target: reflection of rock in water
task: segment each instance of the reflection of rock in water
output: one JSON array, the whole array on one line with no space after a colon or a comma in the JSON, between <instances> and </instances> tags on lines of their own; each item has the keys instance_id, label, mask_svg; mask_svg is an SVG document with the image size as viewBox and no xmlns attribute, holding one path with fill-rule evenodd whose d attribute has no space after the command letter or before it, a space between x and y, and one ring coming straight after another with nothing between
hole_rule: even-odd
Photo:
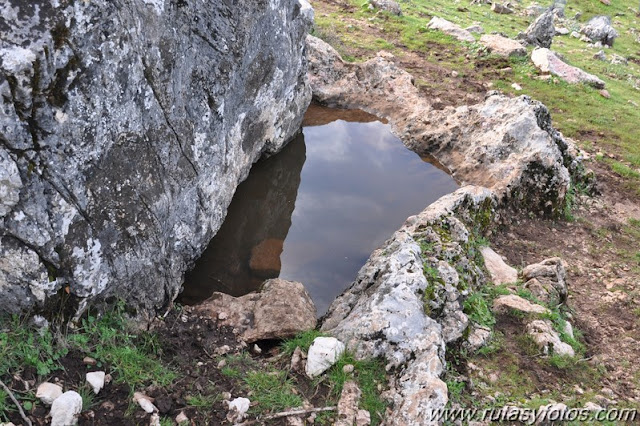
<instances>
[{"instance_id":1,"label":"reflection of rock in water","mask_svg":"<svg viewBox=\"0 0 640 426\"><path fill-rule=\"evenodd\" d=\"M194 269L186 275L184 290L181 296L182 303L193 303L206 299L215 291L227 293L233 296L240 296L259 289L265 279L278 277L280 272L280 258L283 248L283 243L291 225L291 216L294 208L306 151L303 134L295 138L278 155L260 161L254 165L246 181L238 187L228 211L225 221L220 229L196 264Z\"/></svg>"},{"instance_id":2,"label":"reflection of rock in water","mask_svg":"<svg viewBox=\"0 0 640 426\"><path fill-rule=\"evenodd\" d=\"M377 117L364 111L357 109L341 109L333 108L312 103L306 111L303 122L303 127L320 126L325 125L337 120L341 120L349 122L366 123L378 121L387 124L386 120Z\"/></svg>"}]
</instances>

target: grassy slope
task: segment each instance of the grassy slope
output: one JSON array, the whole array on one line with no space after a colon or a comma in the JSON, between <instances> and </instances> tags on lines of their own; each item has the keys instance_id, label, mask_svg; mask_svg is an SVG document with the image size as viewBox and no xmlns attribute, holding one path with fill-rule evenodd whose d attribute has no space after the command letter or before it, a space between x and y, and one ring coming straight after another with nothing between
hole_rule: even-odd
<instances>
[{"instance_id":1,"label":"grassy slope","mask_svg":"<svg viewBox=\"0 0 640 426\"><path fill-rule=\"evenodd\" d=\"M567 17L573 17L578 11L583 14L568 30L578 30L580 25L595 15L606 14L613 18L614 26L620 35L613 47L605 50L609 59L614 53L629 58L629 65L615 65L592 58L598 50L577 39L566 36L556 36L552 48L563 55L568 62L600 77L606 82L611 98L606 100L596 89L580 85L572 86L555 80L545 81L535 79L538 73L528 60L512 60L513 74L502 74L493 83L495 87L507 92L517 93L510 85L515 81L523 87L522 93L544 102L552 112L555 125L566 135L578 141L582 148L594 153L606 152L614 157L598 156L640 193L640 143L637 139L640 116L640 33L635 30L640 20L632 9L639 6L635 0L614 1L610 6L591 0L570 0L566 10ZM426 25L432 16L439 16L465 27L476 23L481 25L487 34L495 30L513 38L526 28L532 19L518 15L499 15L491 11L489 5L469 5L446 0L418 1L400 0L404 16L397 17L368 10L363 0L348 0L356 10L348 20L340 10L323 13L321 4L316 20L316 33L338 48L350 60L362 60L373 55L376 50L386 49L399 56L410 50L429 61L464 74L473 70L473 61L464 60L467 55L476 56L480 45L461 43L436 31L425 30ZM437 81L418 81L418 84L437 85L452 84L451 80L444 79ZM521 6L525 7L534 2L523 1Z\"/></svg>"}]
</instances>

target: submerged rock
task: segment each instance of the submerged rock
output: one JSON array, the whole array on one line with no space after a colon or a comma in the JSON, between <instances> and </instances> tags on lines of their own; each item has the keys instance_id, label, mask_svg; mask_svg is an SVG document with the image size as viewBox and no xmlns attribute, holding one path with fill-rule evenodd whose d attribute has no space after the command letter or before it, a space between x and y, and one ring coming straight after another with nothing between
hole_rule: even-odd
<instances>
[{"instance_id":1,"label":"submerged rock","mask_svg":"<svg viewBox=\"0 0 640 426\"><path fill-rule=\"evenodd\" d=\"M235 2L175 2L134 0L126 2L66 2L8 0L3 7L13 11L15 19L7 20L0 43L0 240L0 311L15 312L43 302L65 286L73 297L86 301L120 296L143 311L163 307L178 294L185 269L199 256L220 226L235 189L260 155L276 153L298 130L311 96L306 79L304 41L313 13L308 3L291 0Z\"/></svg>"},{"instance_id":2,"label":"submerged rock","mask_svg":"<svg viewBox=\"0 0 640 426\"><path fill-rule=\"evenodd\" d=\"M532 53L531 58L535 66L543 73L550 73L571 84L583 83L601 89L605 87L605 82L596 76L588 73L581 69L568 64L558 57L556 53L546 48L536 48Z\"/></svg>"},{"instance_id":3,"label":"submerged rock","mask_svg":"<svg viewBox=\"0 0 640 426\"><path fill-rule=\"evenodd\" d=\"M277 279L272 279L265 282L260 292L255 292L236 298L223 293L216 293L209 299L194 308L195 312L220 319L224 325L232 326L244 341L250 343L260 340L289 338L302 331L313 329L316 325L316 309L311 298L301 283Z\"/></svg>"}]
</instances>

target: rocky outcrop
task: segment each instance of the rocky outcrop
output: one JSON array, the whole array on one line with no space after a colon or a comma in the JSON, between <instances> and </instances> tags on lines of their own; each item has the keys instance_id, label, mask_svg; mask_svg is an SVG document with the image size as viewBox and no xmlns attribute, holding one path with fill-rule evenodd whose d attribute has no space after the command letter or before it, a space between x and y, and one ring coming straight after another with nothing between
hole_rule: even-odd
<instances>
[{"instance_id":1,"label":"rocky outcrop","mask_svg":"<svg viewBox=\"0 0 640 426\"><path fill-rule=\"evenodd\" d=\"M396 66L388 52L361 64L346 64L328 44L309 36L310 79L315 100L328 105L359 108L387 119L405 144L419 154L432 156L451 172L458 181L468 185L428 206L422 213L407 219L403 227L369 257L350 288L335 300L322 320L322 330L341 340L358 358L379 357L385 359L391 382L387 397L394 403L386 421L387 425L436 424L430 415L447 404L447 387L440 377L444 370L445 344L461 340L472 324L464 310L464 302L470 291L487 283L477 238L490 231L504 212L516 206L523 206L536 212L553 214L561 206L573 176L580 177L581 163L573 146L552 128L548 111L544 106L526 97L512 98L490 92L485 101L477 105L434 110L413 85L411 76ZM490 330L474 325L469 350L476 350L490 338ZM548 313L548 309L521 299L538 314ZM510 279L518 278L511 270Z\"/></svg>"},{"instance_id":2,"label":"rocky outcrop","mask_svg":"<svg viewBox=\"0 0 640 426\"><path fill-rule=\"evenodd\" d=\"M433 424L430 415L447 404L447 387L440 377L443 371L445 344L461 337L469 322L462 308L462 301L469 288L478 286L485 279L482 270L473 260L478 254L474 250L472 229L467 225L477 220L476 212L481 209L489 218L495 201L488 190L476 187L468 186L440 199L416 216L410 217L391 239L374 252L360 271L353 285L334 301L323 321L322 329L340 339L358 358L379 357L386 359L388 371L393 371L389 397L394 402L393 413L386 418L389 425ZM421 247L430 247L424 252Z\"/></svg>"},{"instance_id":3,"label":"rocky outcrop","mask_svg":"<svg viewBox=\"0 0 640 426\"><path fill-rule=\"evenodd\" d=\"M249 343L261 340L290 338L303 331L313 329L316 325L316 309L309 295L301 283L277 279L272 279L265 282L260 292L253 292L237 298L224 293L214 293L209 299L194 307L194 311L210 318L217 318L221 324L232 327L242 340Z\"/></svg>"},{"instance_id":4,"label":"rocky outcrop","mask_svg":"<svg viewBox=\"0 0 640 426\"><path fill-rule=\"evenodd\" d=\"M596 76L588 73L581 69L570 65L566 63L554 52L546 48L537 48L532 52L531 59L535 66L543 73L555 75L569 84L576 84L583 83L602 90L605 86L605 82Z\"/></svg>"},{"instance_id":5,"label":"rocky outcrop","mask_svg":"<svg viewBox=\"0 0 640 426\"><path fill-rule=\"evenodd\" d=\"M561 259L556 257L544 260L540 263L529 265L523 269L522 274L525 288L529 290L536 298L546 303L558 305L565 302L568 296L568 287L566 281L566 263Z\"/></svg>"},{"instance_id":6,"label":"rocky outcrop","mask_svg":"<svg viewBox=\"0 0 640 426\"><path fill-rule=\"evenodd\" d=\"M276 153L297 131L310 98L304 55L304 39L314 14L307 2L294 0L252 1L241 3L130 0L126 2L9 1L0 6L3 17L0 47L0 281L0 311L14 311L38 305L64 287L80 301L121 297L144 309L160 308L177 295L184 271L203 250L220 225L237 184L245 178L252 163L262 155Z\"/></svg>"},{"instance_id":7,"label":"rocky outcrop","mask_svg":"<svg viewBox=\"0 0 640 426\"><path fill-rule=\"evenodd\" d=\"M556 30L554 24L554 9L550 8L537 18L527 29L524 33L519 35L519 38L531 45L546 48L550 48L554 37L556 33Z\"/></svg>"},{"instance_id":8,"label":"rocky outcrop","mask_svg":"<svg viewBox=\"0 0 640 426\"><path fill-rule=\"evenodd\" d=\"M581 28L581 33L588 37L593 42L599 42L604 45L613 46L615 40L618 36L617 31L612 27L611 20L608 16L596 16Z\"/></svg>"},{"instance_id":9,"label":"rocky outcrop","mask_svg":"<svg viewBox=\"0 0 640 426\"><path fill-rule=\"evenodd\" d=\"M394 15L398 16L402 15L401 7L396 1L392 0L369 0L369 9L376 9L388 12Z\"/></svg>"},{"instance_id":10,"label":"rocky outcrop","mask_svg":"<svg viewBox=\"0 0 640 426\"><path fill-rule=\"evenodd\" d=\"M518 278L518 273L516 269L506 264L502 257L489 247L484 247L480 250L483 257L485 267L489 273L491 280L495 285L510 284L515 283Z\"/></svg>"},{"instance_id":11,"label":"rocky outcrop","mask_svg":"<svg viewBox=\"0 0 640 426\"><path fill-rule=\"evenodd\" d=\"M412 77L393 63L388 53L383 53L362 64L350 64L343 62L337 52L322 40L309 36L308 41L310 64L310 79L315 99L323 104L359 108L389 120L395 132L409 148L421 155L430 155L448 169L456 180L463 184L479 185L491 189L501 202L513 207L525 205L541 213L555 213L562 204L572 175L577 175L582 169L574 146L552 127L549 113L545 106L525 96L510 98L495 92L489 93L484 103L435 111L412 83Z\"/></svg>"}]
</instances>

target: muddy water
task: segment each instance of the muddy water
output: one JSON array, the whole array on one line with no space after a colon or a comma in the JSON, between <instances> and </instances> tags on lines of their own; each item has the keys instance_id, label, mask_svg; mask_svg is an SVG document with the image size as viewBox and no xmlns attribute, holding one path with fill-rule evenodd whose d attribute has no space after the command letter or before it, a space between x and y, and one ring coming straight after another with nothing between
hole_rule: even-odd
<instances>
[{"instance_id":1,"label":"muddy water","mask_svg":"<svg viewBox=\"0 0 640 426\"><path fill-rule=\"evenodd\" d=\"M371 253L397 230L408 216L415 214L440 197L455 190L458 186L447 173L405 148L401 141L391 133L388 125L361 111L345 111L312 106L305 117L303 132L280 153L255 164L247 180L238 187L224 223L192 271L187 274L182 301L191 304L206 299L216 290L238 296L257 290L265 279L278 277L302 282L312 297L321 316L334 298L347 288Z\"/></svg>"}]
</instances>

